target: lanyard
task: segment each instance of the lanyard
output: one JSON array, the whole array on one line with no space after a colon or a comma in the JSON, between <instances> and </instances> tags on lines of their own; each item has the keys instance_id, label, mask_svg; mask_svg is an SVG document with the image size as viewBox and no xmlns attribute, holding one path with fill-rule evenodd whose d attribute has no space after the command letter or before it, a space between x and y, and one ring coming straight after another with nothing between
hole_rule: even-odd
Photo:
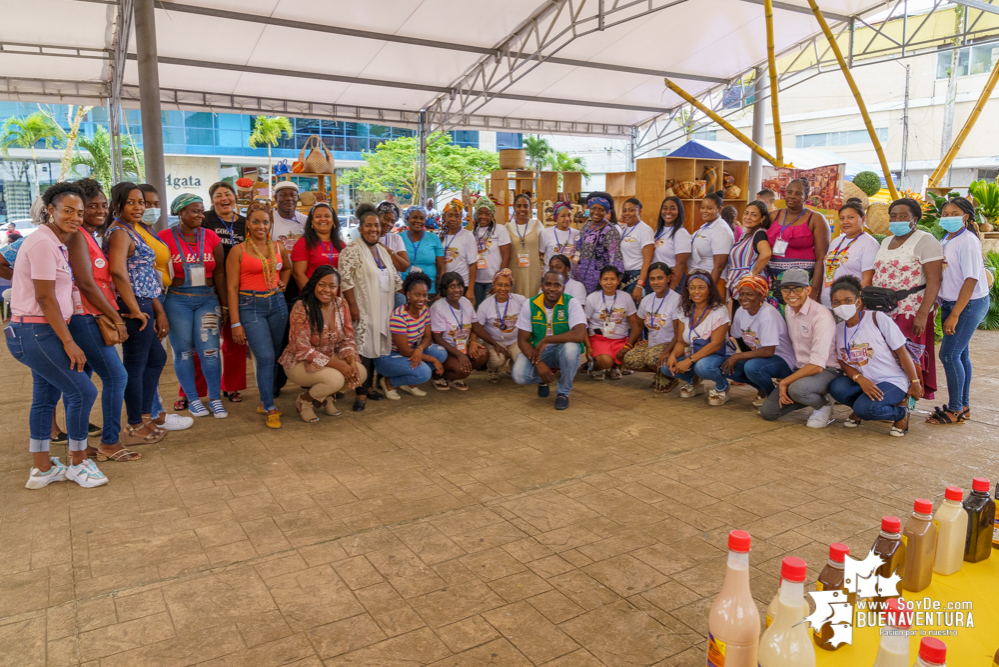
<instances>
[{"instance_id":1,"label":"lanyard","mask_svg":"<svg viewBox=\"0 0 999 667\"><path fill-rule=\"evenodd\" d=\"M572 239L571 228L568 232L568 237L566 243L560 243L558 237L557 232L557 228L552 228L553 234L555 241L555 248L557 253L561 254L564 249L570 245Z\"/></svg>"},{"instance_id":2,"label":"lanyard","mask_svg":"<svg viewBox=\"0 0 999 667\"><path fill-rule=\"evenodd\" d=\"M425 238L426 233L424 230L424 235L419 242L415 242L413 239L410 231L407 231L407 236L413 246L413 260L414 264L417 260L419 248Z\"/></svg>"},{"instance_id":3,"label":"lanyard","mask_svg":"<svg viewBox=\"0 0 999 667\"><path fill-rule=\"evenodd\" d=\"M603 311L605 315L605 320L609 325L611 322L611 317L617 298L617 293L614 294L614 300L612 301L611 308L607 310L606 298L606 294L602 292L601 293L603 304Z\"/></svg>"},{"instance_id":4,"label":"lanyard","mask_svg":"<svg viewBox=\"0 0 999 667\"><path fill-rule=\"evenodd\" d=\"M474 233L479 253L484 253L487 249L487 244L491 234L488 230L481 239L478 233L478 229L482 227L478 227Z\"/></svg>"},{"instance_id":5,"label":"lanyard","mask_svg":"<svg viewBox=\"0 0 999 667\"><path fill-rule=\"evenodd\" d=\"M696 334L699 339L700 335L696 333L696 327L700 325L710 310L706 306L701 315L698 319L696 323L691 324L691 318L693 315L693 310L690 317L688 317L688 325L690 325L690 336L691 342Z\"/></svg>"},{"instance_id":6,"label":"lanyard","mask_svg":"<svg viewBox=\"0 0 999 667\"><path fill-rule=\"evenodd\" d=\"M962 227L961 231L957 233L954 237L949 238L945 238L941 240L941 246L945 247L952 241L957 238L964 233L967 229L967 227Z\"/></svg>"},{"instance_id":7,"label":"lanyard","mask_svg":"<svg viewBox=\"0 0 999 667\"><path fill-rule=\"evenodd\" d=\"M328 249L326 243L321 241L319 242L324 254L326 255L329 265L333 267L333 256L335 247L331 239Z\"/></svg>"},{"instance_id":8,"label":"lanyard","mask_svg":"<svg viewBox=\"0 0 999 667\"><path fill-rule=\"evenodd\" d=\"M849 360L850 350L850 344L857 333L863 320L864 313L860 312L860 318L857 325L854 329L853 334L847 339L847 332L849 327L844 321L844 350L846 351L847 357Z\"/></svg>"},{"instance_id":9,"label":"lanyard","mask_svg":"<svg viewBox=\"0 0 999 667\"><path fill-rule=\"evenodd\" d=\"M526 233L528 229L529 222L524 224L524 233L520 233L520 224L515 222L515 231L520 240L522 245L522 249L526 247Z\"/></svg>"},{"instance_id":10,"label":"lanyard","mask_svg":"<svg viewBox=\"0 0 999 667\"><path fill-rule=\"evenodd\" d=\"M805 208L795 219L792 223L788 224L782 224L780 231L777 237L778 239L782 239L784 231L790 226L794 226L797 222L807 211ZM784 214L782 219L786 222L786 209L784 209Z\"/></svg>"},{"instance_id":11,"label":"lanyard","mask_svg":"<svg viewBox=\"0 0 999 667\"><path fill-rule=\"evenodd\" d=\"M667 231L668 228L664 225L662 229L659 233L655 235L655 241L658 242L662 237L666 235Z\"/></svg>"},{"instance_id":12,"label":"lanyard","mask_svg":"<svg viewBox=\"0 0 999 667\"><path fill-rule=\"evenodd\" d=\"M450 247L456 239L459 234L460 234L461 230L452 236L445 234L445 240L446 242L444 246L445 256L446 256L448 252Z\"/></svg>"},{"instance_id":13,"label":"lanyard","mask_svg":"<svg viewBox=\"0 0 999 667\"><path fill-rule=\"evenodd\" d=\"M495 301L495 304L497 317L500 321L500 330L502 331L505 327L505 321L506 315L508 311L510 299L508 294L507 300L504 305L504 311L501 317L499 310L498 301Z\"/></svg>"},{"instance_id":14,"label":"lanyard","mask_svg":"<svg viewBox=\"0 0 999 667\"><path fill-rule=\"evenodd\" d=\"M843 240L838 244L836 249L834 250L830 259L834 262L842 255L848 252L850 248L864 233L861 233L847 244L845 248L843 246Z\"/></svg>"},{"instance_id":15,"label":"lanyard","mask_svg":"<svg viewBox=\"0 0 999 667\"><path fill-rule=\"evenodd\" d=\"M463 331L464 327L463 322L463 306L459 300L459 310L457 315L452 307L449 302L447 304L458 326L459 331Z\"/></svg>"},{"instance_id":16,"label":"lanyard","mask_svg":"<svg viewBox=\"0 0 999 667\"><path fill-rule=\"evenodd\" d=\"M653 296L652 304L653 306L653 311L652 313L653 319L657 317L660 309L661 309L665 302L665 301L669 294L669 291L667 290L662 299L658 307L655 306L655 297Z\"/></svg>"},{"instance_id":17,"label":"lanyard","mask_svg":"<svg viewBox=\"0 0 999 667\"><path fill-rule=\"evenodd\" d=\"M236 245L236 240L234 236L234 225L238 218L238 214L234 211L232 221L226 222L217 212L216 215L220 221L226 228L229 233L229 237L230 241L229 245Z\"/></svg>"},{"instance_id":18,"label":"lanyard","mask_svg":"<svg viewBox=\"0 0 999 667\"><path fill-rule=\"evenodd\" d=\"M707 238L701 235L701 231L707 231L717 222L718 218L716 219L707 224L703 225L695 232L694 241L698 240L700 238Z\"/></svg>"},{"instance_id":19,"label":"lanyard","mask_svg":"<svg viewBox=\"0 0 999 667\"><path fill-rule=\"evenodd\" d=\"M192 252L190 246L183 238L183 235L179 233L177 227L173 227L173 232L181 260L182 265L187 265L186 255ZM196 232L196 243L198 250L194 263L203 263L203 257L204 235L203 229L199 228ZM183 243L183 249L180 247Z\"/></svg>"},{"instance_id":20,"label":"lanyard","mask_svg":"<svg viewBox=\"0 0 999 667\"><path fill-rule=\"evenodd\" d=\"M385 266L382 262L380 256L380 252L377 246L372 246L372 253L374 257L376 264L379 270L384 270Z\"/></svg>"},{"instance_id":21,"label":"lanyard","mask_svg":"<svg viewBox=\"0 0 999 667\"><path fill-rule=\"evenodd\" d=\"M63 256L66 263L66 268L68 272L70 277L71 283L74 283L74 289L76 289L75 284L75 279L72 267L69 261L68 251L65 246L60 246L60 250Z\"/></svg>"},{"instance_id":22,"label":"lanyard","mask_svg":"<svg viewBox=\"0 0 999 667\"><path fill-rule=\"evenodd\" d=\"M627 226L624 227L625 231L622 233L621 240L622 245L624 242L635 229L639 223L637 223L634 225L629 227Z\"/></svg>"}]
</instances>

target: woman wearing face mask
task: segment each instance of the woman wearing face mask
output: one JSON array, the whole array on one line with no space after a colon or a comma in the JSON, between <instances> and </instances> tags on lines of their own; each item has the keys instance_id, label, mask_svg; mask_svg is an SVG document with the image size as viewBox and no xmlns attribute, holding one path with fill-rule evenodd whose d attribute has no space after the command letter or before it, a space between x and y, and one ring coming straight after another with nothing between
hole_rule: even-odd
<instances>
[{"instance_id":1,"label":"woman wearing face mask","mask_svg":"<svg viewBox=\"0 0 999 667\"><path fill-rule=\"evenodd\" d=\"M333 208L328 203L317 203L310 211L305 223L303 236L296 241L290 257L293 265L293 276L299 289L303 287L318 266L327 265L337 269L339 256L345 245L341 238L339 220Z\"/></svg>"},{"instance_id":2,"label":"woman wearing face mask","mask_svg":"<svg viewBox=\"0 0 999 667\"><path fill-rule=\"evenodd\" d=\"M691 255L689 266L691 271L697 270L708 273L717 286L722 278L734 241L734 236L730 227L720 216L723 199L719 193L709 193L701 200L700 215L703 224L696 230L691 242Z\"/></svg>"},{"instance_id":3,"label":"woman wearing face mask","mask_svg":"<svg viewBox=\"0 0 999 667\"><path fill-rule=\"evenodd\" d=\"M948 403L937 408L927 423L935 425L959 423L968 419L970 414L970 387L972 371L969 348L971 337L989 309L990 299L981 246L977 231L974 205L967 198L955 197L944 204L939 224L947 233L941 241L945 257L945 265L939 294L941 301L941 318L944 336L939 355L947 379Z\"/></svg>"},{"instance_id":4,"label":"woman wearing face mask","mask_svg":"<svg viewBox=\"0 0 999 667\"><path fill-rule=\"evenodd\" d=\"M684 210L682 201L677 196L669 196L664 199L661 205L660 212L654 231L654 243L655 247L654 260L665 264L671 269L670 288L676 290L683 280L687 272L687 266L690 255L692 238L684 226Z\"/></svg>"},{"instance_id":5,"label":"woman wearing face mask","mask_svg":"<svg viewBox=\"0 0 999 667\"><path fill-rule=\"evenodd\" d=\"M374 207L370 204L361 204L355 213L359 221L360 236L348 245L340 255L341 290L348 304L355 335L357 350L367 373L367 380L354 390L356 397L353 407L354 412L364 411L368 397L375 401L384 398L371 388L374 371L374 360L391 354L392 340L389 323L394 307L394 295L402 284L388 251L379 241L381 227Z\"/></svg>"},{"instance_id":6,"label":"woman wearing face mask","mask_svg":"<svg viewBox=\"0 0 999 667\"><path fill-rule=\"evenodd\" d=\"M621 237L614 206L613 198L605 192L590 193L586 203L590 218L580 232L576 245L574 259L577 263L573 269L573 277L585 286L588 295L600 289L599 281L604 267L613 266L623 272L623 259L621 251Z\"/></svg>"},{"instance_id":7,"label":"woman wearing face mask","mask_svg":"<svg viewBox=\"0 0 999 667\"><path fill-rule=\"evenodd\" d=\"M769 268L772 278L778 280L784 271L794 268L804 269L812 276L810 298L820 300L822 285L823 261L829 246L829 224L822 215L804 208L811 187L805 178L791 180L785 191L786 208L777 212L767 233L772 250Z\"/></svg>"},{"instance_id":8,"label":"woman wearing face mask","mask_svg":"<svg viewBox=\"0 0 999 667\"><path fill-rule=\"evenodd\" d=\"M860 295L861 282L853 276L845 276L834 283L831 289L831 300L834 312L840 320L836 330L836 341L839 365L844 373L829 384L829 392L836 401L853 409L843 425L851 428L859 426L863 420L893 422L889 434L896 437L905 436L908 430L908 411L905 405L906 398L920 399L923 393L916 369L906 349L906 340L896 324L884 313L865 311Z\"/></svg>"},{"instance_id":9,"label":"woman wearing face mask","mask_svg":"<svg viewBox=\"0 0 999 667\"><path fill-rule=\"evenodd\" d=\"M313 401L319 402L332 417L339 414L335 404L335 395L345 388L351 389L361 384L367 376L357 354L349 310L346 301L338 295L340 286L339 273L329 265L319 265L302 288L300 298L293 307L290 316L289 343L278 361L285 368L289 379L307 390L296 399L296 409L303 420L309 423L319 422L313 407Z\"/></svg>"},{"instance_id":10,"label":"woman wearing face mask","mask_svg":"<svg viewBox=\"0 0 999 667\"><path fill-rule=\"evenodd\" d=\"M510 269L504 269L494 274L491 294L477 309L476 317L490 337L500 345L496 346L487 343L488 360L485 365L488 371L487 380L493 384L498 383L500 378L499 371L509 363L511 367L520 353L517 337L516 320L527 299L519 294L511 292L515 284Z\"/></svg>"},{"instance_id":11,"label":"woman wearing face mask","mask_svg":"<svg viewBox=\"0 0 999 667\"><path fill-rule=\"evenodd\" d=\"M629 370L655 373L652 388L655 393L667 393L675 387L678 381L674 378L667 378L658 370L666 364L675 332L674 321L679 317L680 297L676 292L670 289L670 268L662 262L654 262L649 268L648 276L652 292L644 297L637 309L637 316L644 324L647 340L640 340L641 328L632 330L628 343L634 347L624 355L622 365Z\"/></svg>"},{"instance_id":12,"label":"woman wearing face mask","mask_svg":"<svg viewBox=\"0 0 999 667\"><path fill-rule=\"evenodd\" d=\"M231 318L230 327L234 341L239 345L248 345L256 358L256 382L261 397L257 412L266 415L266 427L274 429L281 427L281 414L274 401L274 376L278 359L281 354L282 337L288 320L288 310L283 294L291 273L290 261L284 245L270 240L273 212L268 202L254 201L247 207L246 240L231 251L226 262L226 272Z\"/></svg>"},{"instance_id":13,"label":"woman wearing face mask","mask_svg":"<svg viewBox=\"0 0 999 667\"><path fill-rule=\"evenodd\" d=\"M452 199L443 209L443 222L440 239L444 252L444 272L455 272L462 276L468 287L465 295L467 299L474 300L474 286L476 282L477 270L477 248L475 238L471 231L464 229L462 217L465 205L458 199Z\"/></svg>"},{"instance_id":14,"label":"woman wearing face mask","mask_svg":"<svg viewBox=\"0 0 999 667\"><path fill-rule=\"evenodd\" d=\"M475 226L473 230L477 246L477 270L474 291L476 307L484 301L491 287L493 274L502 269L509 268L511 257L511 240L506 226L495 224L495 204L486 197L481 197L475 202L474 215Z\"/></svg>"},{"instance_id":15,"label":"woman wearing face mask","mask_svg":"<svg viewBox=\"0 0 999 667\"><path fill-rule=\"evenodd\" d=\"M941 245L932 234L918 229L917 224L923 212L919 203L911 199L898 199L889 206L889 228L892 235L883 240L874 260L873 286L893 289L898 297L898 306L890 315L910 343L908 348L921 372L921 378L925 398L932 399L937 386L936 377L934 310L942 279L944 251Z\"/></svg>"},{"instance_id":16,"label":"woman wearing face mask","mask_svg":"<svg viewBox=\"0 0 999 667\"><path fill-rule=\"evenodd\" d=\"M464 381L475 367L483 366L488 361L488 353L482 342L496 349L500 346L477 320L475 310L470 301L463 296L466 288L459 275L453 272L442 275L439 286L441 298L430 308L432 336L435 344L443 348L449 356L443 363L444 369L443 378L433 380L435 387L442 390L448 386L464 392L468 387Z\"/></svg>"},{"instance_id":17,"label":"woman wearing face mask","mask_svg":"<svg viewBox=\"0 0 999 667\"><path fill-rule=\"evenodd\" d=\"M727 285L730 291L730 296L735 303L740 303L738 296L738 284L743 277L761 275L765 272L771 253L767 232L770 223L767 206L762 202L757 200L749 203L744 211L742 225L743 235L733 246L729 255L729 266L727 276Z\"/></svg>"},{"instance_id":18,"label":"woman wearing face mask","mask_svg":"<svg viewBox=\"0 0 999 667\"><path fill-rule=\"evenodd\" d=\"M172 257L172 285L164 303L164 309L171 322L170 342L174 352L174 368L178 379L190 401L189 409L193 417L203 417L213 414L217 419L229 416L221 401L221 384L222 366L219 348L223 304L228 304L223 253L219 238L214 232L202 228L204 205L200 196L184 193L175 198L171 206L171 213L180 217L180 224L159 233L160 240L169 247ZM208 409L199 399L195 379L195 356L199 359L207 383Z\"/></svg>"},{"instance_id":19,"label":"woman wearing face mask","mask_svg":"<svg viewBox=\"0 0 999 667\"><path fill-rule=\"evenodd\" d=\"M619 228L621 236L621 249L624 269L621 290L630 294L636 303L640 302L647 286L647 275L654 253L654 237L652 228L641 221L640 216L642 205L638 198L628 198L622 206L622 216Z\"/></svg>"},{"instance_id":20,"label":"woman wearing face mask","mask_svg":"<svg viewBox=\"0 0 999 667\"><path fill-rule=\"evenodd\" d=\"M865 214L862 205L859 201L847 201L839 210L839 218L841 235L833 240L823 262L824 283L821 298L823 305L830 307L830 290L833 283L841 277L850 276L858 278L863 286L871 285L874 273L874 263L879 247L878 241L864 231Z\"/></svg>"},{"instance_id":21,"label":"woman wearing face mask","mask_svg":"<svg viewBox=\"0 0 999 667\"><path fill-rule=\"evenodd\" d=\"M438 276L442 275L445 265L444 250L439 237L427 231L426 224L427 210L420 206L411 206L406 211L406 218L407 230L400 234L411 262L410 271L419 270L426 274L433 283ZM433 288L430 296L434 295ZM404 279L407 274L401 275Z\"/></svg>"},{"instance_id":22,"label":"woman wearing face mask","mask_svg":"<svg viewBox=\"0 0 999 667\"><path fill-rule=\"evenodd\" d=\"M392 343L390 353L375 360L375 367L383 380L383 386L391 400L400 399L397 388L419 397L425 396L426 392L418 387L436 375L439 379L444 373L442 362L447 359L447 352L439 346L432 343L429 309L427 305L429 298L429 278L421 272L409 274L403 283L402 290L406 297L406 304L395 309L389 321Z\"/></svg>"},{"instance_id":23,"label":"woman wearing face mask","mask_svg":"<svg viewBox=\"0 0 999 667\"><path fill-rule=\"evenodd\" d=\"M620 364L625 354L633 348L628 336L637 340L641 330L641 326L637 317L635 304L629 294L618 289L620 282L621 274L615 266L605 266L601 272L598 291L591 293L585 300L584 311L588 320L588 339L586 343L587 355L593 359L592 376L594 380L604 380L606 376L613 381L621 378Z\"/></svg>"},{"instance_id":24,"label":"woman wearing face mask","mask_svg":"<svg viewBox=\"0 0 999 667\"><path fill-rule=\"evenodd\" d=\"M533 287L540 284L543 264L539 261L540 251L540 240L544 225L532 216L533 206L529 195L522 193L514 198L514 219L506 225L512 248L510 267L518 294L526 298L533 295Z\"/></svg>"},{"instance_id":25,"label":"woman wearing face mask","mask_svg":"<svg viewBox=\"0 0 999 667\"><path fill-rule=\"evenodd\" d=\"M571 226L573 215L573 206L566 201L558 201L553 205L552 214L556 224L552 227L545 228L541 234L539 245L543 266L550 266L550 262L553 256L558 255L569 256L573 254L577 239L580 231Z\"/></svg>"}]
</instances>

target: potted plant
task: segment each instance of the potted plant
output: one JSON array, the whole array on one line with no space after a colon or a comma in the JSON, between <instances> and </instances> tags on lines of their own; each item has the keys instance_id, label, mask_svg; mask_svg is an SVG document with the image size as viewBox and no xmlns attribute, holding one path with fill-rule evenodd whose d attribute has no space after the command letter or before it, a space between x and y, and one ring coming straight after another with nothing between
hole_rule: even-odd
<instances>
[{"instance_id":1,"label":"potted plant","mask_svg":"<svg viewBox=\"0 0 999 667\"><path fill-rule=\"evenodd\" d=\"M980 217L984 219L979 224L979 232L990 232L995 228L996 220L999 216L999 183L987 183L983 180L971 182L969 192L974 200Z\"/></svg>"}]
</instances>

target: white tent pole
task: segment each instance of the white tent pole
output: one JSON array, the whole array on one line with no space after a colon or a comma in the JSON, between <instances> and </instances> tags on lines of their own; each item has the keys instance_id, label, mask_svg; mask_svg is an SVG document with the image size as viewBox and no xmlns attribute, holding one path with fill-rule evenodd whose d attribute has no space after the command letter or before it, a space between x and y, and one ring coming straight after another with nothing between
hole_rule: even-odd
<instances>
[{"instance_id":1,"label":"white tent pole","mask_svg":"<svg viewBox=\"0 0 999 667\"><path fill-rule=\"evenodd\" d=\"M755 76L755 82L753 114L752 140L758 145L762 145L764 141L766 108L764 101L767 85L766 78L762 67L758 67ZM761 156L751 151L749 183L749 192L745 194L751 202L762 188L762 170L763 162Z\"/></svg>"},{"instance_id":2,"label":"white tent pole","mask_svg":"<svg viewBox=\"0 0 999 667\"><path fill-rule=\"evenodd\" d=\"M419 145L417 189L417 200L412 203L423 206L423 200L426 194L427 186L427 135L426 110L420 110L418 131Z\"/></svg>"},{"instance_id":3,"label":"white tent pole","mask_svg":"<svg viewBox=\"0 0 999 667\"><path fill-rule=\"evenodd\" d=\"M161 211L166 212L168 208L163 149L162 127L155 19L154 0L134 0L134 24L136 37L138 76L140 84L140 105L142 125L143 147L147 182L153 185L160 194L162 204ZM163 229L166 225L166 215L161 213L160 221L155 225L155 229Z\"/></svg>"}]
</instances>

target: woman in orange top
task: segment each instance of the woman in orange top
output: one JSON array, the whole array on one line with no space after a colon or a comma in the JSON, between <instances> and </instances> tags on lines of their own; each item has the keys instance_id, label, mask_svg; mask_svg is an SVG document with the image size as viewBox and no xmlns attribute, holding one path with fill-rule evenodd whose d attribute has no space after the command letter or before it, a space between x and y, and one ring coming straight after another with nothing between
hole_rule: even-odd
<instances>
[{"instance_id":1,"label":"woman in orange top","mask_svg":"<svg viewBox=\"0 0 999 667\"><path fill-rule=\"evenodd\" d=\"M226 268L232 336L237 345L248 344L257 360L256 380L261 400L258 412L267 415L266 425L270 428L281 428L280 413L274 402L274 377L277 360L281 353L282 337L288 321L288 310L283 293L290 277L292 266L285 246L270 240L270 231L273 221L273 210L267 202L255 201L248 206L246 223L247 233L245 241L233 247L226 260Z\"/></svg>"}]
</instances>

